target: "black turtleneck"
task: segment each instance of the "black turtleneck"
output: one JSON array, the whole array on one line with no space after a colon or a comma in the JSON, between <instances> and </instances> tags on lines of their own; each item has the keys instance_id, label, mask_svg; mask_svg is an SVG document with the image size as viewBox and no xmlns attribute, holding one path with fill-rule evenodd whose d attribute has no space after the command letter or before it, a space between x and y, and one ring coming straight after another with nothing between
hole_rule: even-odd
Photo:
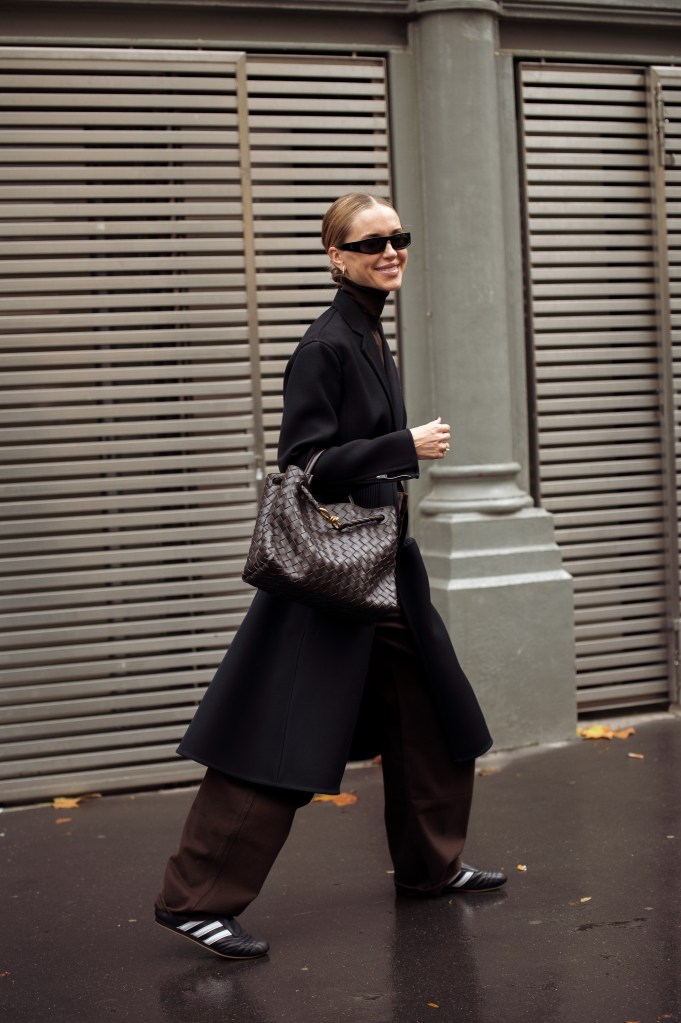
<instances>
[{"instance_id":1,"label":"black turtleneck","mask_svg":"<svg viewBox=\"0 0 681 1023\"><path fill-rule=\"evenodd\" d=\"M366 317L377 346L382 363L384 361L382 340L378 325L389 293L386 291L359 285L345 276L341 276L337 281L340 289L352 296Z\"/></svg>"}]
</instances>

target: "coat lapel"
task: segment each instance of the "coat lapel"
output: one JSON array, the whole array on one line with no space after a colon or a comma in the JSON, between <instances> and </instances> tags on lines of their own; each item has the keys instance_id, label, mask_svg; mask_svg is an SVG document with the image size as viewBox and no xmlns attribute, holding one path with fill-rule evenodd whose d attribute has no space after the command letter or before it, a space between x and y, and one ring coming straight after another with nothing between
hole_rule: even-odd
<instances>
[{"instance_id":1,"label":"coat lapel","mask_svg":"<svg viewBox=\"0 0 681 1023\"><path fill-rule=\"evenodd\" d=\"M405 422L404 401L401 383L396 366L383 331L382 326L379 322L379 330L383 345L385 369L385 375L387 379L395 429L403 429Z\"/></svg>"},{"instance_id":2,"label":"coat lapel","mask_svg":"<svg viewBox=\"0 0 681 1023\"><path fill-rule=\"evenodd\" d=\"M402 403L401 390L394 363L383 334L382 328L379 323L379 331L382 340L385 360L385 367L381 359L377 345L364 314L351 297L340 290L334 300L334 304L353 331L361 337L360 348L361 352L377 379L385 395L390 408L393 422L393 428L397 428L397 424L402 418L401 413Z\"/></svg>"}]
</instances>

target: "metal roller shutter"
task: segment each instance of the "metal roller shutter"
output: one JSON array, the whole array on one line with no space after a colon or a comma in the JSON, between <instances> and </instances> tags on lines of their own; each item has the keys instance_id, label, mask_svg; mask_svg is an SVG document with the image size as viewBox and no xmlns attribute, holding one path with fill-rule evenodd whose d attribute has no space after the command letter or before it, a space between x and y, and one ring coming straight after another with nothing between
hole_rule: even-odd
<instances>
[{"instance_id":1,"label":"metal roller shutter","mask_svg":"<svg viewBox=\"0 0 681 1023\"><path fill-rule=\"evenodd\" d=\"M0 181L0 248L3 382L1 459L0 622L0 777L5 801L194 779L200 770L173 755L177 741L254 593L240 581L263 469L262 374L270 463L279 427L281 375L286 357L309 321L331 296L318 237L319 216L335 196L358 186L387 191L388 174L384 69L382 61L254 60L247 67L244 54L97 50L0 50L2 89ZM357 144L354 161L340 154Z\"/></svg>"},{"instance_id":2,"label":"metal roller shutter","mask_svg":"<svg viewBox=\"0 0 681 1023\"><path fill-rule=\"evenodd\" d=\"M664 456L660 414L660 358L648 97L645 71L525 64L520 69L521 112L528 222L527 235L530 319L534 345L539 492L542 504L555 515L556 532L567 570L574 576L578 701L581 709L665 703L669 700L669 647L667 598L669 554L665 538Z\"/></svg>"},{"instance_id":3,"label":"metal roller shutter","mask_svg":"<svg viewBox=\"0 0 681 1023\"><path fill-rule=\"evenodd\" d=\"M1 775L4 799L194 777L195 768L171 757L174 743L204 680L250 601L239 575L254 509L252 384L246 306L235 53L209 59L150 53L8 51L1 56L3 133L1 182L3 275L2 543Z\"/></svg>"}]
</instances>

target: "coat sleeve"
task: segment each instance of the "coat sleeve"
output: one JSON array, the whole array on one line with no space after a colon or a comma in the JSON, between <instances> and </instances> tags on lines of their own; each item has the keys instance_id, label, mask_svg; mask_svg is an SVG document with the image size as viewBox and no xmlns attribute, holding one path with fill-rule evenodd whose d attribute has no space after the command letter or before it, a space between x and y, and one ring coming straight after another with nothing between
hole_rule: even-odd
<instances>
[{"instance_id":1,"label":"coat sleeve","mask_svg":"<svg viewBox=\"0 0 681 1023\"><path fill-rule=\"evenodd\" d=\"M382 479L402 479L419 477L418 461L412 435L408 428L372 438L361 438L339 443L339 411L343 397L343 375L341 362L333 347L321 340L311 340L299 348L289 362L284 379L284 407L278 454L279 465L282 470L292 463L304 468L314 453L324 448L324 453L316 464L315 477L318 482L353 483Z\"/></svg>"}]
</instances>

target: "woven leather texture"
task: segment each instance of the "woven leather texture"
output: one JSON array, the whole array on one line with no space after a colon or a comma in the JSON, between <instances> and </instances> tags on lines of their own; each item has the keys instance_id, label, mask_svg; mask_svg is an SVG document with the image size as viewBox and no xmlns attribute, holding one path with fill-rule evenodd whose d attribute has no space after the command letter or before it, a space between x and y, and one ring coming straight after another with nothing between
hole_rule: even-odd
<instances>
[{"instance_id":1,"label":"woven leather texture","mask_svg":"<svg viewBox=\"0 0 681 1023\"><path fill-rule=\"evenodd\" d=\"M285 472L270 474L267 478L243 575L243 580L268 592L361 621L372 621L397 608L395 569L398 540L398 523L396 509L391 506L367 509L349 502L321 506L309 491L310 476L296 466L289 466ZM320 511L320 507L340 519L340 528L335 528Z\"/></svg>"}]
</instances>

